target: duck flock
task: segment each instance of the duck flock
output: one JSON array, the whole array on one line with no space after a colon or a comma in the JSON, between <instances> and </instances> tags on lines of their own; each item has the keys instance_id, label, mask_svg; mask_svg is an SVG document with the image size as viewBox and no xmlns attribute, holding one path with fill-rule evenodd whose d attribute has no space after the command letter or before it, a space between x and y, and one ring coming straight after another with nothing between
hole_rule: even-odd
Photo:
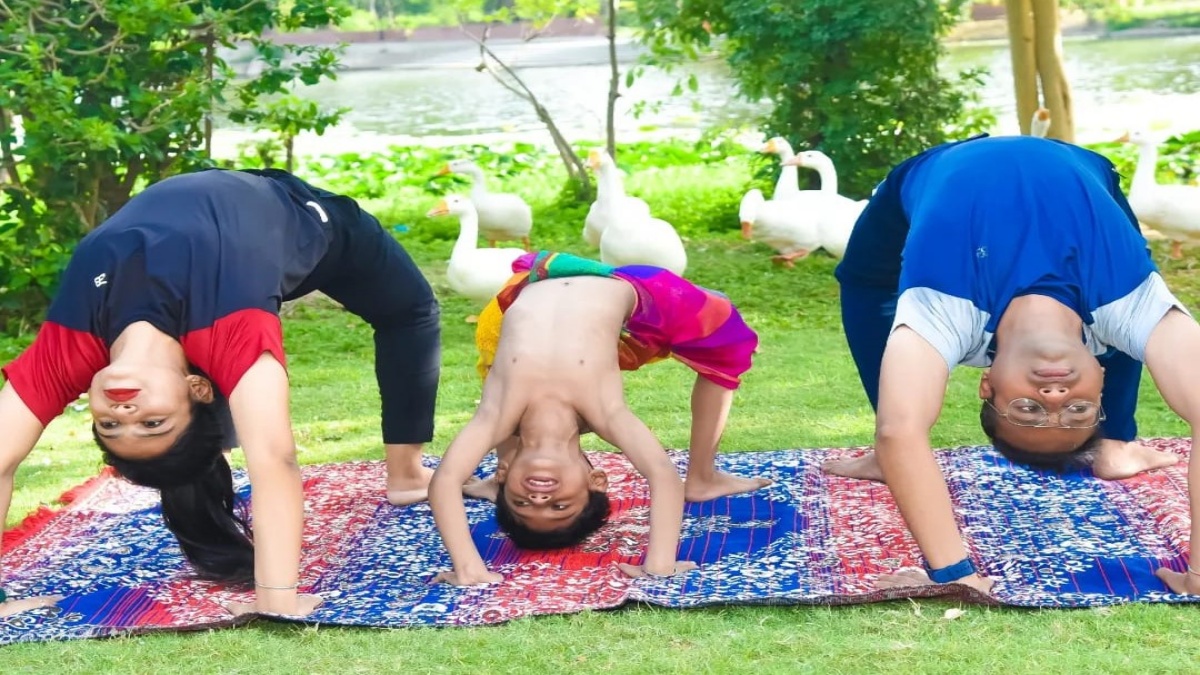
<instances>
[{"instance_id":1,"label":"duck flock","mask_svg":"<svg viewBox=\"0 0 1200 675\"><path fill-rule=\"evenodd\" d=\"M743 237L765 244L776 251L772 261L789 267L818 249L840 259L867 200L855 200L840 194L834 161L817 149L796 153L786 139L778 136L767 141L760 151L778 156L781 169L770 200L758 189L750 189L742 199L738 213ZM513 260L532 249L533 211L520 195L488 191L484 172L470 158L450 161L440 174L463 174L473 179L469 196L452 195L440 200L427 216L457 216L461 228L446 269L451 290L481 306L490 300L510 277ZM638 264L655 265L685 276L688 260L683 241L672 224L655 216L646 200L625 193L623 173L606 151L594 148L589 154L586 166L596 174L597 193L582 226L582 237L589 246L598 248L601 261L616 266ZM1172 259L1182 257L1182 244L1200 239L1200 186L1158 183L1155 174L1159 146L1164 139L1139 131L1126 134L1121 140L1137 145L1140 152L1128 199L1147 239L1170 239ZM1048 110L1039 109L1032 120L1031 135L1045 137L1051 124ZM819 189L800 190L799 167L815 171L821 180ZM496 246L500 242L521 242L522 248ZM489 246L478 246L481 237Z\"/></svg>"}]
</instances>

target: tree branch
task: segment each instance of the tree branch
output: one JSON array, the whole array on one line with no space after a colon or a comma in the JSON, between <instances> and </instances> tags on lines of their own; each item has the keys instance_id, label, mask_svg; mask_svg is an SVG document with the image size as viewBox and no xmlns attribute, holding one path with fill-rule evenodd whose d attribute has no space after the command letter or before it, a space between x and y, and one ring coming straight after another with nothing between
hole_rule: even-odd
<instances>
[{"instance_id":1,"label":"tree branch","mask_svg":"<svg viewBox=\"0 0 1200 675\"><path fill-rule=\"evenodd\" d=\"M8 176L8 182L21 189L25 189L18 171L16 161L13 155L10 137L12 131L11 122L11 113L6 109L0 107L0 161Z\"/></svg>"},{"instance_id":2,"label":"tree branch","mask_svg":"<svg viewBox=\"0 0 1200 675\"><path fill-rule=\"evenodd\" d=\"M591 185L585 166L557 126L549 112L540 102L534 93L516 73L486 45L490 29L485 27L482 36L476 36L468 31L460 18L460 27L463 33L479 46L481 55L481 65L502 85L532 105L539 119L546 127L563 161L569 175L578 185L577 195L582 199L590 198L592 192ZM513 81L508 83L488 62L489 58Z\"/></svg>"}]
</instances>

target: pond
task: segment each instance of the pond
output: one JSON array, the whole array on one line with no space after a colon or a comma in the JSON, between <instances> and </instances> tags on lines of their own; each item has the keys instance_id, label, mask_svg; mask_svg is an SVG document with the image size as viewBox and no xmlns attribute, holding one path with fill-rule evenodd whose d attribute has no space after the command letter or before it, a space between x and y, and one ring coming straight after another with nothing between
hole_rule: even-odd
<instances>
[{"instance_id":1,"label":"pond","mask_svg":"<svg viewBox=\"0 0 1200 675\"><path fill-rule=\"evenodd\" d=\"M324 104L349 108L342 124L322 137L307 135L298 140L298 151L368 150L387 143L441 144L519 140L547 143L548 138L530 105L497 83L489 74L474 70L479 58L470 43L394 44L395 53L385 53L380 45L359 45L347 56L364 70L343 72L337 80L304 89L303 94ZM1077 141L1088 142L1113 138L1129 127L1144 126L1182 131L1198 127L1195 111L1200 110L1200 35L1167 38L1070 40L1064 44L1065 64L1075 103ZM580 38L498 46L571 139L603 139L605 102L609 73L603 39ZM618 135L623 138L697 134L700 130L722 124L752 126L759 107L736 96L735 83L721 62L696 63L685 72L696 75L698 91L681 97L671 95L681 75L652 70L644 72L618 102ZM951 72L968 67L986 67L990 73L980 95L983 103L996 111L1000 123L994 133L1017 133L1007 44L953 46L943 67ZM247 135L235 129L221 129L217 136L218 152L222 154ZM620 51L624 62L636 57L636 47L626 44ZM635 107L645 108L635 117Z\"/></svg>"}]
</instances>

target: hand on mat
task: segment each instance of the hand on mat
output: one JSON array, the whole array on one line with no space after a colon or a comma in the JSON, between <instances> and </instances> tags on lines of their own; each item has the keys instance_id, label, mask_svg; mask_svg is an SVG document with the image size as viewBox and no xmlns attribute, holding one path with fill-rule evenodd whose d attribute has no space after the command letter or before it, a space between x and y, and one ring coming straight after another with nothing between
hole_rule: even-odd
<instances>
[{"instance_id":1,"label":"hand on mat","mask_svg":"<svg viewBox=\"0 0 1200 675\"><path fill-rule=\"evenodd\" d=\"M296 608L295 612L266 611L259 608L257 602L245 603L230 603L224 607L235 616L253 613L293 618L302 618L312 613L324 600L321 596L314 594L301 594L296 595Z\"/></svg>"},{"instance_id":2,"label":"hand on mat","mask_svg":"<svg viewBox=\"0 0 1200 675\"><path fill-rule=\"evenodd\" d=\"M428 584L445 583L457 586L469 586L486 585L500 582L504 580L503 575L484 569L476 572L457 572L453 570L439 572L430 580Z\"/></svg>"},{"instance_id":3,"label":"hand on mat","mask_svg":"<svg viewBox=\"0 0 1200 675\"><path fill-rule=\"evenodd\" d=\"M1200 595L1200 575L1184 572L1178 572L1165 568L1159 568L1156 572L1156 576L1166 584L1173 593L1182 594Z\"/></svg>"},{"instance_id":4,"label":"hand on mat","mask_svg":"<svg viewBox=\"0 0 1200 675\"><path fill-rule=\"evenodd\" d=\"M0 617L8 616L33 609L44 607L52 606L64 597L55 595L53 596L41 596L18 599L11 598L7 601L0 604Z\"/></svg>"},{"instance_id":5,"label":"hand on mat","mask_svg":"<svg viewBox=\"0 0 1200 675\"><path fill-rule=\"evenodd\" d=\"M925 570L918 568L902 568L895 573L882 575L876 580L876 587L880 589L913 586L931 585L936 584L929 577ZM975 573L951 583L967 585L985 594L990 594L994 581Z\"/></svg>"},{"instance_id":6,"label":"hand on mat","mask_svg":"<svg viewBox=\"0 0 1200 675\"><path fill-rule=\"evenodd\" d=\"M644 565L631 565L623 563L618 563L618 568L626 575L632 578L647 577L664 577L677 575L698 569L698 565L695 562L683 560L675 563L673 570L670 574L652 574L647 572Z\"/></svg>"}]
</instances>

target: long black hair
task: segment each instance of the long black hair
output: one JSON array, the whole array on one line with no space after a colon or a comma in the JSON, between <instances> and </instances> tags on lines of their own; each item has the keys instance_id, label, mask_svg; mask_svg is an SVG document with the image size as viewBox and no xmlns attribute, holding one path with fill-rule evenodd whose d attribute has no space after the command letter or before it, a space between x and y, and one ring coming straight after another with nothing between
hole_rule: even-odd
<instances>
[{"instance_id":1,"label":"long black hair","mask_svg":"<svg viewBox=\"0 0 1200 675\"><path fill-rule=\"evenodd\" d=\"M158 489L161 493L162 513L166 526L176 537L184 555L201 577L226 582L247 583L253 580L254 558L251 529L245 511L245 505L238 502L234 491L231 469L222 451L223 429L214 404L192 403L192 420L173 444L160 456L142 460L130 460L112 454L93 424L93 434L103 453L105 463L134 484Z\"/></svg>"}]
</instances>

